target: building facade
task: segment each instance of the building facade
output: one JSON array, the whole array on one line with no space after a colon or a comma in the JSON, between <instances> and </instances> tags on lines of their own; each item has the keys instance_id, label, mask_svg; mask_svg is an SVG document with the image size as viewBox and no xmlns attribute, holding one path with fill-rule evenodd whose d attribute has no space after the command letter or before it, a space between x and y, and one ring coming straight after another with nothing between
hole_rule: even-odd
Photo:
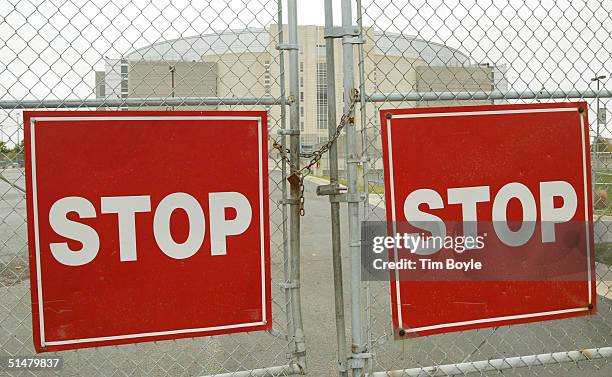
<instances>
[{"instance_id":1,"label":"building facade","mask_svg":"<svg viewBox=\"0 0 612 377\"><path fill-rule=\"evenodd\" d=\"M277 48L279 30L276 24L264 29L229 30L221 32L163 41L131 51L118 59L107 59L104 71L96 72L96 96L100 98L149 98L186 97L244 97L279 96L281 71ZM479 64L471 61L468 55L454 48L404 35L380 32L370 28L365 28L364 69L367 92L456 91L461 90L488 91L505 89L504 68L491 64ZM301 140L304 153L313 150L321 143L327 140L328 81L325 54L324 28L320 26L299 26L299 95ZM335 40L337 104L338 120L342 111L342 64L341 41ZM280 124L274 120L280 119L280 109L276 106L266 108L270 113L270 133L275 134ZM445 102L409 102L401 106L417 106L454 105L458 103ZM367 122L377 122L377 105L371 104L368 113L372 118ZM204 107L221 110L243 108L238 106ZM462 100L461 104L476 104ZM286 57L284 70L288 72ZM359 70L355 69L356 81Z\"/></svg>"}]
</instances>

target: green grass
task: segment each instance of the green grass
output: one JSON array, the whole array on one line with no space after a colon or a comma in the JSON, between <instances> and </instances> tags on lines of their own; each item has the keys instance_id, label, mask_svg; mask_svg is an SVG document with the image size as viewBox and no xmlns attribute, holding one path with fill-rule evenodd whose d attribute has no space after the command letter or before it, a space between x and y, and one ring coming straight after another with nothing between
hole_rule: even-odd
<instances>
[{"instance_id":1,"label":"green grass","mask_svg":"<svg viewBox=\"0 0 612 377\"><path fill-rule=\"evenodd\" d=\"M612 265L612 243L601 243L595 245L595 257L596 261L609 265Z\"/></svg>"},{"instance_id":2,"label":"green grass","mask_svg":"<svg viewBox=\"0 0 612 377\"><path fill-rule=\"evenodd\" d=\"M384 185L370 183L368 186L368 192L371 194L384 194ZM364 187L364 183L361 179L358 186L358 190L359 192L363 192L365 191ZM347 180L340 177L339 182L339 183L346 186L347 184ZM313 175L314 176L321 179L330 180L329 176L325 176Z\"/></svg>"},{"instance_id":3,"label":"green grass","mask_svg":"<svg viewBox=\"0 0 612 377\"><path fill-rule=\"evenodd\" d=\"M595 192L603 190L607 193L608 202L607 204L607 208L594 208L594 213L597 215L612 215L612 170L604 170L595 171L593 174ZM595 195L595 200L597 197ZM597 207L597 204L594 205Z\"/></svg>"}]
</instances>

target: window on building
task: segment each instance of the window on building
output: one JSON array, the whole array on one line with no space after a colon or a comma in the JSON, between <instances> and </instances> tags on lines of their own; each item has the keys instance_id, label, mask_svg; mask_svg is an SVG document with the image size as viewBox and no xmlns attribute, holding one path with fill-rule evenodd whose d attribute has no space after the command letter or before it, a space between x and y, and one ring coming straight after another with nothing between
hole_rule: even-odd
<instances>
[{"instance_id":1,"label":"window on building","mask_svg":"<svg viewBox=\"0 0 612 377\"><path fill-rule=\"evenodd\" d=\"M304 62L300 62L300 73L303 73L304 71Z\"/></svg>"},{"instance_id":2,"label":"window on building","mask_svg":"<svg viewBox=\"0 0 612 377\"><path fill-rule=\"evenodd\" d=\"M303 77L300 77L300 87L304 87L304 81Z\"/></svg>"},{"instance_id":3,"label":"window on building","mask_svg":"<svg viewBox=\"0 0 612 377\"><path fill-rule=\"evenodd\" d=\"M317 114L316 112L317 128L320 129L327 129L328 115L327 113L328 109L327 84L326 62L318 62L316 70L316 93L317 97L316 104Z\"/></svg>"},{"instance_id":4,"label":"window on building","mask_svg":"<svg viewBox=\"0 0 612 377\"><path fill-rule=\"evenodd\" d=\"M304 91L300 92L300 101L304 101L304 92L302 92Z\"/></svg>"}]
</instances>

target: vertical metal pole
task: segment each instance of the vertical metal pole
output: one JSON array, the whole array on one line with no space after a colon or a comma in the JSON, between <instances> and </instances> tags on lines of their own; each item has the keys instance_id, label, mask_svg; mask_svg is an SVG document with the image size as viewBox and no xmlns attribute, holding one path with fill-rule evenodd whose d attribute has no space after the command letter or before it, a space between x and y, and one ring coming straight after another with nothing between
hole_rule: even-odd
<instances>
[{"instance_id":1,"label":"vertical metal pole","mask_svg":"<svg viewBox=\"0 0 612 377\"><path fill-rule=\"evenodd\" d=\"M600 99L599 93L600 89L600 80L598 76L597 78L597 88L596 107L597 105L596 114L597 121L596 126L596 133L597 137L596 150L597 156L599 156L600 133L600 121L599 117Z\"/></svg>"},{"instance_id":2,"label":"vertical metal pole","mask_svg":"<svg viewBox=\"0 0 612 377\"><path fill-rule=\"evenodd\" d=\"M597 81L596 111L596 132L595 153L594 151L595 157L595 165L596 169L594 169L592 175L592 182L593 194L592 198L596 198L595 193L596 195L597 189L597 172L596 170L600 163L600 152L599 154L601 142L600 135L600 122L599 115L600 100L599 96L600 86L600 82L599 75L596 75Z\"/></svg>"},{"instance_id":3,"label":"vertical metal pole","mask_svg":"<svg viewBox=\"0 0 612 377\"><path fill-rule=\"evenodd\" d=\"M360 96L360 114L361 136L362 143L361 152L363 159L363 169L362 176L364 187L364 192L363 213L362 217L363 221L368 221L371 214L371 210L369 204L369 166L370 162L368 150L369 148L369 139L367 123L367 118L365 81L365 60L363 44L359 43L358 48L359 88ZM365 308L366 350L371 350L373 341L372 338L372 296L369 281L363 282L365 297ZM356 13L357 25L359 29L359 37L364 40L363 29L362 1L356 0ZM373 369L373 363L369 360L367 373L372 373Z\"/></svg>"},{"instance_id":4,"label":"vertical metal pole","mask_svg":"<svg viewBox=\"0 0 612 377\"><path fill-rule=\"evenodd\" d=\"M340 203L330 195L332 244L332 258L333 266L335 309L338 357L338 370L341 377L347 376L347 344L344 307L341 245L340 222ZM328 134L330 139L334 137L337 131L336 116L335 58L334 49L334 39L329 37L325 39L326 53L326 60L327 98ZM333 143L329 149L328 162L330 181L331 186L338 187L338 160L337 143ZM325 14L325 28L330 31L333 27L333 11L332 0L325 0L324 4Z\"/></svg>"},{"instance_id":5,"label":"vertical metal pole","mask_svg":"<svg viewBox=\"0 0 612 377\"><path fill-rule=\"evenodd\" d=\"M348 189L347 193L349 229L349 247L351 259L351 320L352 350L351 363L352 375L356 377L360 376L364 367L362 355L365 350L362 342L361 307L361 271L359 206L359 202L355 200L358 195L357 178L357 166L360 161L356 149L357 134L354 119L354 114L349 114L349 122L345 128L346 142L346 152L345 161L347 173ZM353 28L352 17L351 0L341 0L342 25L346 35L342 38L343 48L343 69L344 113L349 113L354 85L354 61L352 37L345 32Z\"/></svg>"},{"instance_id":6,"label":"vertical metal pole","mask_svg":"<svg viewBox=\"0 0 612 377\"><path fill-rule=\"evenodd\" d=\"M284 289L286 323L287 329L287 337L291 342L293 338L293 326L290 288L286 285L291 282L291 272L289 248L288 216L287 191L287 164L285 159L281 157L281 189L283 202L282 205L282 224L283 246L283 267L285 288ZM285 67L284 50L279 48L279 67L280 97L286 100L285 83ZM286 150L286 106L284 102L280 106L280 116L281 128L280 136L282 151ZM278 0L277 5L278 11L277 15L278 21L278 45L284 44L284 33L282 21L283 20L282 9L282 1Z\"/></svg>"},{"instance_id":7,"label":"vertical metal pole","mask_svg":"<svg viewBox=\"0 0 612 377\"><path fill-rule=\"evenodd\" d=\"M171 67L170 65L171 79L171 97L174 98L175 96L175 67L173 64ZM173 111L175 109L173 105L172 108Z\"/></svg>"},{"instance_id":8,"label":"vertical metal pole","mask_svg":"<svg viewBox=\"0 0 612 377\"><path fill-rule=\"evenodd\" d=\"M301 310L300 279L300 215L301 180L290 180L290 226L291 284L293 284L291 291L291 304L294 329L294 342L295 346L294 357L300 369L305 372L305 345ZM289 92L292 99L290 106L290 156L292 173L296 175L300 165L299 156L300 147L299 102L299 76L297 24L297 0L288 0L288 43L290 47L289 54Z\"/></svg>"}]
</instances>

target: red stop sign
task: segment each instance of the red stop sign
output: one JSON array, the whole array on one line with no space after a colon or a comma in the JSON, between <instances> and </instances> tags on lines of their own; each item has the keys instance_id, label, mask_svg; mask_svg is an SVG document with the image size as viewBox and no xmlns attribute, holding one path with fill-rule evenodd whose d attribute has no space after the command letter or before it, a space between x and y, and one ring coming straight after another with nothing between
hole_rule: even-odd
<instances>
[{"instance_id":1,"label":"red stop sign","mask_svg":"<svg viewBox=\"0 0 612 377\"><path fill-rule=\"evenodd\" d=\"M381 110L387 214L390 232L398 234L400 228L408 229L419 238L451 240L443 245L431 244L417 252L389 248L391 261L400 265L391 269L391 295L393 319L397 337L418 336L470 329L569 317L595 313L596 303L588 127L586 103L551 103L546 104L455 107ZM478 237L470 247L465 248L465 240L469 235ZM457 249L458 239L463 245Z\"/></svg>"},{"instance_id":2,"label":"red stop sign","mask_svg":"<svg viewBox=\"0 0 612 377\"><path fill-rule=\"evenodd\" d=\"M266 112L59 111L55 112L25 112L27 195L32 304L35 349L39 352L96 346L271 329Z\"/></svg>"}]
</instances>

